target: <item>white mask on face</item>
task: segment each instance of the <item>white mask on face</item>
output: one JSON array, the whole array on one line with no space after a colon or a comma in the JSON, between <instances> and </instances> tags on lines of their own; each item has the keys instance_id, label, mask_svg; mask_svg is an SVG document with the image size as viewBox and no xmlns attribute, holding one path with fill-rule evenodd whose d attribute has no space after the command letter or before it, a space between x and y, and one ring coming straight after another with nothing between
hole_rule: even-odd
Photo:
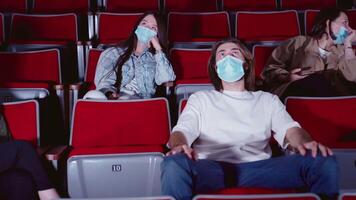
<instances>
[{"instance_id":1,"label":"white mask on face","mask_svg":"<svg viewBox=\"0 0 356 200\"><path fill-rule=\"evenodd\" d=\"M319 49L318 47L320 57L324 59L330 54L330 52L323 49L319 47Z\"/></svg>"}]
</instances>

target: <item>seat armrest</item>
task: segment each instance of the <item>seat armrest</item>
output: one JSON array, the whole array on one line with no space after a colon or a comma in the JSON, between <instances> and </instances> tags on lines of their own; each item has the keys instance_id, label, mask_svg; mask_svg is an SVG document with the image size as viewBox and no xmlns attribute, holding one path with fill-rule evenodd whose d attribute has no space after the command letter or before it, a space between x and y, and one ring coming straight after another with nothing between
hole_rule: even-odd
<instances>
[{"instance_id":1,"label":"seat armrest","mask_svg":"<svg viewBox=\"0 0 356 200\"><path fill-rule=\"evenodd\" d=\"M174 82L172 81L168 81L170 82L166 82L162 84L164 85L166 89L165 93L166 91L166 96L167 96L171 95L171 91L174 85Z\"/></svg>"},{"instance_id":2,"label":"seat armrest","mask_svg":"<svg viewBox=\"0 0 356 200\"><path fill-rule=\"evenodd\" d=\"M69 146L65 145L60 145L62 146L57 146L52 148L47 151L45 155L47 160L52 161L57 161L61 159L69 149Z\"/></svg>"},{"instance_id":3,"label":"seat armrest","mask_svg":"<svg viewBox=\"0 0 356 200\"><path fill-rule=\"evenodd\" d=\"M40 155L41 156L45 154L45 152L46 152L51 148L48 146L44 146L46 147L37 147L36 150L39 156Z\"/></svg>"},{"instance_id":4,"label":"seat armrest","mask_svg":"<svg viewBox=\"0 0 356 200\"><path fill-rule=\"evenodd\" d=\"M79 83L74 83L69 85L69 90L80 90L85 84L85 82L77 82Z\"/></svg>"}]
</instances>

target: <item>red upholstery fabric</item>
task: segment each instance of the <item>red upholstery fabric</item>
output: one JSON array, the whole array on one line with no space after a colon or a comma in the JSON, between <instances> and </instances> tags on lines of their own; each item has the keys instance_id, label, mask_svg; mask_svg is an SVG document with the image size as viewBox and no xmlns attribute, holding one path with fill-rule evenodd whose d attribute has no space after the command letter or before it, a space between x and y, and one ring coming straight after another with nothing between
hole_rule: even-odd
<instances>
[{"instance_id":1,"label":"red upholstery fabric","mask_svg":"<svg viewBox=\"0 0 356 200\"><path fill-rule=\"evenodd\" d=\"M187 12L211 12L218 11L217 2L217 0L164 0L164 6L166 11Z\"/></svg>"},{"instance_id":2,"label":"red upholstery fabric","mask_svg":"<svg viewBox=\"0 0 356 200\"><path fill-rule=\"evenodd\" d=\"M172 49L170 53L171 62L175 72L177 81L179 80L194 79L209 79L208 70L207 65L208 67L208 62L211 52L210 54L211 49L199 49L201 50L193 49Z\"/></svg>"},{"instance_id":3,"label":"red upholstery fabric","mask_svg":"<svg viewBox=\"0 0 356 200\"><path fill-rule=\"evenodd\" d=\"M14 139L25 140L31 142L35 146L39 146L38 140L39 134L38 119L38 104L34 99L29 101L17 102L5 103L1 104L1 111L5 119L9 129Z\"/></svg>"},{"instance_id":4,"label":"red upholstery fabric","mask_svg":"<svg viewBox=\"0 0 356 200\"><path fill-rule=\"evenodd\" d=\"M258 188L227 188L225 189L213 192L213 194L221 194L230 195L249 194L282 194L291 193L295 192L295 190L291 190L283 189L285 190L280 189L276 189Z\"/></svg>"},{"instance_id":5,"label":"red upholstery fabric","mask_svg":"<svg viewBox=\"0 0 356 200\"><path fill-rule=\"evenodd\" d=\"M5 26L4 20L4 16L1 12L0 14L0 46L4 43L5 39L5 33L4 24Z\"/></svg>"},{"instance_id":6,"label":"red upholstery fabric","mask_svg":"<svg viewBox=\"0 0 356 200\"><path fill-rule=\"evenodd\" d=\"M23 81L25 82L0 82L0 88L44 88L49 90L51 87L54 83L54 81L52 85L50 82L29 82Z\"/></svg>"},{"instance_id":7,"label":"red upholstery fabric","mask_svg":"<svg viewBox=\"0 0 356 200\"><path fill-rule=\"evenodd\" d=\"M39 13L67 13L71 12L78 13L85 13L89 11L89 0L50 0L52 1L44 0L33 0L33 7L30 12Z\"/></svg>"},{"instance_id":8,"label":"red upholstery fabric","mask_svg":"<svg viewBox=\"0 0 356 200\"><path fill-rule=\"evenodd\" d=\"M258 79L260 76L262 71L265 66L266 63L272 52L275 48L275 46L267 46L257 45L253 47L253 53L255 60L255 66L254 64L255 70L255 75Z\"/></svg>"},{"instance_id":9,"label":"red upholstery fabric","mask_svg":"<svg viewBox=\"0 0 356 200\"><path fill-rule=\"evenodd\" d=\"M349 19L349 26L354 29L356 28L356 10L354 9L352 10L347 10L346 13Z\"/></svg>"},{"instance_id":10,"label":"red upholstery fabric","mask_svg":"<svg viewBox=\"0 0 356 200\"><path fill-rule=\"evenodd\" d=\"M0 52L0 79L2 83L11 82L26 82L24 81L33 82L49 82L60 83L60 70L59 51L55 49L51 49L49 50L34 51L22 52Z\"/></svg>"},{"instance_id":11,"label":"red upholstery fabric","mask_svg":"<svg viewBox=\"0 0 356 200\"><path fill-rule=\"evenodd\" d=\"M87 61L86 74L85 78L85 82L89 84L89 90L91 90L95 89L94 78L95 80L95 75L97 64L99 60L102 50L96 49L90 49L88 54Z\"/></svg>"},{"instance_id":12,"label":"red upholstery fabric","mask_svg":"<svg viewBox=\"0 0 356 200\"><path fill-rule=\"evenodd\" d=\"M181 113L184 109L186 105L188 100L186 99L184 99L180 101L179 109L179 113Z\"/></svg>"},{"instance_id":13,"label":"red upholstery fabric","mask_svg":"<svg viewBox=\"0 0 356 200\"><path fill-rule=\"evenodd\" d=\"M106 0L106 11L109 12L128 13L142 12L151 11L158 11L159 9L159 0Z\"/></svg>"},{"instance_id":14,"label":"red upholstery fabric","mask_svg":"<svg viewBox=\"0 0 356 200\"><path fill-rule=\"evenodd\" d=\"M24 13L26 12L28 7L27 4L27 0L1 0L0 7L0 12L13 12Z\"/></svg>"},{"instance_id":15,"label":"red upholstery fabric","mask_svg":"<svg viewBox=\"0 0 356 200\"><path fill-rule=\"evenodd\" d=\"M106 13L100 13L98 16L98 39L100 44L110 44L119 42L128 38L138 20L141 16L143 14L136 14L138 13L132 14L126 14Z\"/></svg>"},{"instance_id":16,"label":"red upholstery fabric","mask_svg":"<svg viewBox=\"0 0 356 200\"><path fill-rule=\"evenodd\" d=\"M223 10L228 11L262 11L275 10L277 7L277 1L275 0L223 0Z\"/></svg>"},{"instance_id":17,"label":"red upholstery fabric","mask_svg":"<svg viewBox=\"0 0 356 200\"><path fill-rule=\"evenodd\" d=\"M330 7L336 7L337 5L337 0L280 0L281 8L284 9L288 10L289 9L301 10L312 9L320 9Z\"/></svg>"},{"instance_id":18,"label":"red upholstery fabric","mask_svg":"<svg viewBox=\"0 0 356 200\"><path fill-rule=\"evenodd\" d=\"M161 146L145 145L143 146L130 146L110 147L103 147L75 148L71 151L68 157L79 155L85 155L104 154L110 154L129 153L135 153L154 152L163 152L163 147Z\"/></svg>"},{"instance_id":19,"label":"red upholstery fabric","mask_svg":"<svg viewBox=\"0 0 356 200\"><path fill-rule=\"evenodd\" d=\"M306 10L304 15L305 29L305 34L307 35L311 30L313 26L315 18L319 12L318 10Z\"/></svg>"},{"instance_id":20,"label":"red upholstery fabric","mask_svg":"<svg viewBox=\"0 0 356 200\"><path fill-rule=\"evenodd\" d=\"M236 31L238 39L244 40L248 42L261 41L282 41L298 35L300 35L299 25L297 13L294 11L279 11L275 12L237 12L237 20Z\"/></svg>"},{"instance_id":21,"label":"red upholstery fabric","mask_svg":"<svg viewBox=\"0 0 356 200\"><path fill-rule=\"evenodd\" d=\"M74 148L123 146L136 145L164 145L168 140L170 131L168 109L168 105L166 100L162 98L158 98L156 99L121 101L104 101L106 102L80 100L75 104L74 112L71 139L71 144Z\"/></svg>"},{"instance_id":22,"label":"red upholstery fabric","mask_svg":"<svg viewBox=\"0 0 356 200\"><path fill-rule=\"evenodd\" d=\"M301 196L296 196L293 194L289 194L291 195L286 194L282 196L281 195L277 196L273 195L274 194L279 194L277 193L267 193L267 195L262 195L264 193L258 193L259 195L254 195L248 196L250 195L230 196L232 197L222 195L218 195L214 197L205 197L203 196L195 198L194 200L228 200L226 199L233 200L319 200L319 198L315 195L310 195L312 194L306 195L308 194L304 194ZM257 193L252 193L252 194L256 194Z\"/></svg>"},{"instance_id":23,"label":"red upholstery fabric","mask_svg":"<svg viewBox=\"0 0 356 200\"><path fill-rule=\"evenodd\" d=\"M356 193L349 193L345 194L341 194L339 198L339 200L356 200Z\"/></svg>"},{"instance_id":24,"label":"red upholstery fabric","mask_svg":"<svg viewBox=\"0 0 356 200\"><path fill-rule=\"evenodd\" d=\"M295 120L299 122L303 128L307 130L310 135L316 140L332 148L356 148L356 97L350 98L346 97L344 98L314 98L310 99L304 98L288 98L286 104L287 110Z\"/></svg>"},{"instance_id":25,"label":"red upholstery fabric","mask_svg":"<svg viewBox=\"0 0 356 200\"><path fill-rule=\"evenodd\" d=\"M12 17L11 31L10 38L10 43L16 43L28 41L28 42L35 41L45 41L49 42L51 41L72 42L76 42L78 33L77 28L77 19L75 14L68 13L70 14L46 15L32 15L14 14Z\"/></svg>"},{"instance_id":26,"label":"red upholstery fabric","mask_svg":"<svg viewBox=\"0 0 356 200\"><path fill-rule=\"evenodd\" d=\"M168 36L170 42L213 42L230 36L229 21L227 12L203 13L173 13L175 12L169 14L168 19Z\"/></svg>"}]
</instances>

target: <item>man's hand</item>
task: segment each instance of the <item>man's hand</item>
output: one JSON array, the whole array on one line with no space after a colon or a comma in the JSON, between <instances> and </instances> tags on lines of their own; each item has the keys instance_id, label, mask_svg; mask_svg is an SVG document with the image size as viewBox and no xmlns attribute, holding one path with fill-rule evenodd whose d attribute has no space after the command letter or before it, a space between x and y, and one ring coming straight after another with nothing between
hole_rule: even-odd
<instances>
[{"instance_id":1,"label":"man's hand","mask_svg":"<svg viewBox=\"0 0 356 200\"><path fill-rule=\"evenodd\" d=\"M321 144L316 142L317 141L309 141L311 142L307 142L300 145L296 148L301 155L305 156L308 150L310 150L313 158L314 157L315 158L317 154L318 150L320 150L321 154L325 157L333 155L333 153L331 149Z\"/></svg>"},{"instance_id":2,"label":"man's hand","mask_svg":"<svg viewBox=\"0 0 356 200\"><path fill-rule=\"evenodd\" d=\"M188 146L184 144L185 145L180 145L176 146L170 150L170 151L166 153L166 156L173 155L179 153L183 153L187 155L188 157L189 158L194 160L195 159L194 150Z\"/></svg>"}]
</instances>

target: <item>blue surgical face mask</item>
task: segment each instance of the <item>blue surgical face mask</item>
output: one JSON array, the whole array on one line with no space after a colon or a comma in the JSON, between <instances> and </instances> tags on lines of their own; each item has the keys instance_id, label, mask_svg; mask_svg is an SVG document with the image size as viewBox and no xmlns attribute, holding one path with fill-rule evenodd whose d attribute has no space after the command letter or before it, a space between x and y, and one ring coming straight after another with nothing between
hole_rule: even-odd
<instances>
[{"instance_id":1,"label":"blue surgical face mask","mask_svg":"<svg viewBox=\"0 0 356 200\"><path fill-rule=\"evenodd\" d=\"M154 31L146 27L142 26L138 26L136 30L135 29L135 33L139 41L145 44L148 44L151 39L157 35L157 32Z\"/></svg>"},{"instance_id":2,"label":"blue surgical face mask","mask_svg":"<svg viewBox=\"0 0 356 200\"><path fill-rule=\"evenodd\" d=\"M227 82L234 82L241 79L244 76L243 61L239 59L229 55L220 60L216 63L217 67L217 73L220 79L221 79Z\"/></svg>"},{"instance_id":3,"label":"blue surgical face mask","mask_svg":"<svg viewBox=\"0 0 356 200\"><path fill-rule=\"evenodd\" d=\"M335 34L336 39L334 40L334 44L343 44L345 40L348 35L348 32L346 28L342 26L341 26L338 32L338 33Z\"/></svg>"}]
</instances>

